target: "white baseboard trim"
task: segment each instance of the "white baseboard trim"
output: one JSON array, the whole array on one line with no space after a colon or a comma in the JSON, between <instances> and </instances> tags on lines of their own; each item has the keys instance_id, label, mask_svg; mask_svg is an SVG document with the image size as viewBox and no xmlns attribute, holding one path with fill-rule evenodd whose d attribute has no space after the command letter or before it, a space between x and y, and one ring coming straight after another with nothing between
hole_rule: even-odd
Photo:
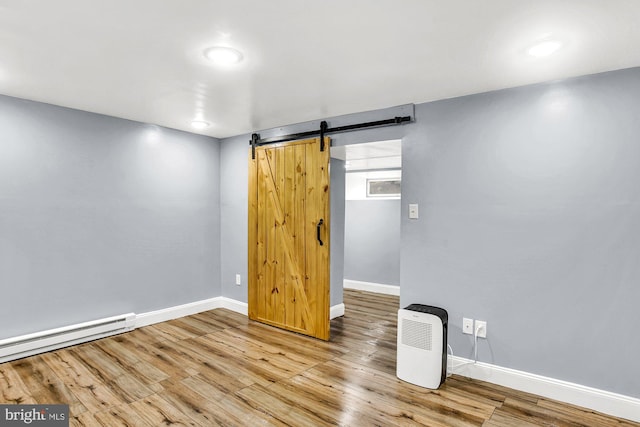
<instances>
[{"instance_id":1,"label":"white baseboard trim","mask_svg":"<svg viewBox=\"0 0 640 427\"><path fill-rule=\"evenodd\" d=\"M330 307L330 319L333 319L339 317L344 316L345 311L345 307L344 303L341 303Z\"/></svg>"},{"instance_id":2,"label":"white baseboard trim","mask_svg":"<svg viewBox=\"0 0 640 427\"><path fill-rule=\"evenodd\" d=\"M367 282L344 279L343 282L343 287L349 289L361 290L369 292L391 295L400 296L400 288L399 286Z\"/></svg>"},{"instance_id":3,"label":"white baseboard trim","mask_svg":"<svg viewBox=\"0 0 640 427\"><path fill-rule=\"evenodd\" d=\"M470 360L455 356L449 356L451 371L456 374L500 385L590 409L617 417L640 422L640 399L551 378L481 362L474 363Z\"/></svg>"},{"instance_id":4,"label":"white baseboard trim","mask_svg":"<svg viewBox=\"0 0 640 427\"><path fill-rule=\"evenodd\" d=\"M194 314L223 307L223 297L216 297L210 299L198 301L181 305L139 314L136 317L136 327L142 327Z\"/></svg>"},{"instance_id":5,"label":"white baseboard trim","mask_svg":"<svg viewBox=\"0 0 640 427\"><path fill-rule=\"evenodd\" d=\"M248 316L248 305L247 303L228 298L224 297L221 297L222 301L222 304L220 308L224 308L246 316Z\"/></svg>"}]
</instances>

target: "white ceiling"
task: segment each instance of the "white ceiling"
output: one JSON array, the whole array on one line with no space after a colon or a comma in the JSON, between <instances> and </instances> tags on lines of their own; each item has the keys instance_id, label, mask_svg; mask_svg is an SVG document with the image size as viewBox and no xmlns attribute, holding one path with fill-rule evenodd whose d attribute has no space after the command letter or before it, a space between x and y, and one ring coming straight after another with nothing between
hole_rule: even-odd
<instances>
[{"instance_id":1,"label":"white ceiling","mask_svg":"<svg viewBox=\"0 0 640 427\"><path fill-rule=\"evenodd\" d=\"M388 140L384 141L379 141L341 146L333 146L331 149L331 157L343 160L345 161L345 168L350 171L363 170L392 169L399 169L402 167L401 156L401 140Z\"/></svg>"},{"instance_id":2,"label":"white ceiling","mask_svg":"<svg viewBox=\"0 0 640 427\"><path fill-rule=\"evenodd\" d=\"M292 123L410 103L421 102L640 65L640 1L634 0L287 0L0 0L0 93L190 131L192 119L204 119L213 125L198 133L225 137ZM231 69L217 69L205 60L202 51L211 45L229 45L242 51L246 60ZM525 53L533 42L550 36L563 40L565 47L550 57L535 59Z\"/></svg>"}]
</instances>

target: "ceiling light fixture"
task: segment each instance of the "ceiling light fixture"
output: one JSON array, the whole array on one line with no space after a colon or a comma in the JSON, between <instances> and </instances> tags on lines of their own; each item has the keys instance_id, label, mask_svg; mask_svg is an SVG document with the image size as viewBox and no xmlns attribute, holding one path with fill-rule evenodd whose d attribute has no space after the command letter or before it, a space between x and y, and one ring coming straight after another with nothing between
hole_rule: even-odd
<instances>
[{"instance_id":1,"label":"ceiling light fixture","mask_svg":"<svg viewBox=\"0 0 640 427\"><path fill-rule=\"evenodd\" d=\"M530 47L527 51L528 54L535 57L543 57L551 55L562 47L562 42L555 40L545 40L534 45Z\"/></svg>"},{"instance_id":2,"label":"ceiling light fixture","mask_svg":"<svg viewBox=\"0 0 640 427\"><path fill-rule=\"evenodd\" d=\"M202 120L194 120L191 122L191 126L196 129L201 130L206 128L210 126L210 123L207 122Z\"/></svg>"},{"instance_id":3,"label":"ceiling light fixture","mask_svg":"<svg viewBox=\"0 0 640 427\"><path fill-rule=\"evenodd\" d=\"M229 47L219 46L215 46L209 48L204 51L204 56L215 64L223 66L228 66L236 64L242 61L244 55L239 51Z\"/></svg>"}]
</instances>

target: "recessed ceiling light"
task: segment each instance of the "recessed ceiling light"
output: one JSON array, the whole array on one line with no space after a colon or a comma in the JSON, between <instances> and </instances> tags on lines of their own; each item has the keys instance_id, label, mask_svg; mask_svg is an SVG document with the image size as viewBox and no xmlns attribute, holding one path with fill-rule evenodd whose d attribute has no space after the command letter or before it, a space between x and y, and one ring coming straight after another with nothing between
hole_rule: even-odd
<instances>
[{"instance_id":1,"label":"recessed ceiling light","mask_svg":"<svg viewBox=\"0 0 640 427\"><path fill-rule=\"evenodd\" d=\"M206 128L210 126L210 123L200 120L194 120L191 122L191 126L196 129L201 130Z\"/></svg>"},{"instance_id":2,"label":"recessed ceiling light","mask_svg":"<svg viewBox=\"0 0 640 427\"><path fill-rule=\"evenodd\" d=\"M209 48L204 51L204 56L208 59L214 63L218 65L227 66L239 63L244 58L241 52L235 49L229 47L219 46L215 46Z\"/></svg>"},{"instance_id":3,"label":"recessed ceiling light","mask_svg":"<svg viewBox=\"0 0 640 427\"><path fill-rule=\"evenodd\" d=\"M547 56L552 54L562 47L562 42L555 40L545 40L547 41L540 42L530 47L527 51L528 54L535 57L542 57Z\"/></svg>"}]
</instances>

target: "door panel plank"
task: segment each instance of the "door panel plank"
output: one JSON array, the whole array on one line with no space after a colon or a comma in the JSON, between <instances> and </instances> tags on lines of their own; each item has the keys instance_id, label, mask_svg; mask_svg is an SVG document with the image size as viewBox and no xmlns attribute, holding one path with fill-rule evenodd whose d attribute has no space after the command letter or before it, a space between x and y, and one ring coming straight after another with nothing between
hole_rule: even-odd
<instances>
[{"instance_id":1,"label":"door panel plank","mask_svg":"<svg viewBox=\"0 0 640 427\"><path fill-rule=\"evenodd\" d=\"M285 269L288 263L283 245L275 244L275 255L273 268L275 292L272 295L274 303L274 314L273 318L275 322L285 324ZM284 155L284 148L273 151L274 164L271 169L273 173L275 188L275 202L282 207L284 206L284 176L286 167ZM281 235L286 224L284 207L283 209L282 222L274 221L274 227L276 231L276 235Z\"/></svg>"},{"instance_id":2,"label":"door panel plank","mask_svg":"<svg viewBox=\"0 0 640 427\"><path fill-rule=\"evenodd\" d=\"M258 253L256 261L256 279L258 283L255 288L257 304L256 307L257 313L262 313L266 312L266 298L267 250L265 238L267 221L265 211L266 209L264 197L258 197L259 194L264 194L265 190L265 186L264 179L259 179L260 173L258 162L256 168L257 191L256 195L258 208L256 220L258 229L257 234L257 243ZM257 152L258 157L265 156L265 152ZM250 278L255 277L250 275Z\"/></svg>"},{"instance_id":3,"label":"door panel plank","mask_svg":"<svg viewBox=\"0 0 640 427\"><path fill-rule=\"evenodd\" d=\"M294 251L292 255L293 263L299 266L299 260L296 248L298 244L296 237L295 224L296 220L294 207L296 194L295 181L295 167L294 165L295 159L294 155L295 147L285 147L283 151L286 165L284 169L284 185L281 199L284 210L284 224L291 229L294 242ZM286 325L291 323L295 326L295 321L291 321L295 316L296 305L295 302L295 285L291 277L286 273L286 269L283 269L284 285L284 321ZM284 260L285 264L288 261Z\"/></svg>"},{"instance_id":4,"label":"door panel plank","mask_svg":"<svg viewBox=\"0 0 640 427\"><path fill-rule=\"evenodd\" d=\"M319 331L326 331L326 334L319 337L328 341L329 337L330 313L330 252L328 248L330 248L330 177L329 170L330 156L329 152L330 146L330 139L325 137L325 151L316 151L320 161L314 166L319 168L320 180L320 187L318 190L318 203L317 210L322 212L322 217L324 220L324 224L321 228L321 236L324 243L324 247L317 247L316 255L318 258L317 282L327 286L316 286L315 290L317 307L316 312L320 323L317 327Z\"/></svg>"},{"instance_id":5,"label":"door panel plank","mask_svg":"<svg viewBox=\"0 0 640 427\"><path fill-rule=\"evenodd\" d=\"M267 293L266 298L267 307L266 312L266 317L277 323L281 323L276 314L277 306L278 281L277 264L277 247L276 243L279 230L279 223L277 218L275 209L279 203L277 199L277 191L275 187L275 177L272 171L272 167L275 163L273 151L265 151L267 155L265 162L260 164L263 170L264 179L269 181L269 183L265 181L267 196L267 208L265 212L266 218L266 226L268 231L267 244L267 271L268 285L265 289ZM272 186L268 185L270 182Z\"/></svg>"},{"instance_id":6,"label":"door panel plank","mask_svg":"<svg viewBox=\"0 0 640 427\"><path fill-rule=\"evenodd\" d=\"M323 152L313 149L308 155L308 174L311 178L308 181L306 202L308 215L307 224L311 229L307 240L308 270L309 279L306 290L309 297L310 310L317 314L318 330L326 331L326 336L318 336L322 339L329 339L329 284L329 227L329 177L328 172L329 152L328 148ZM320 236L323 243L322 247L317 240L317 229L320 218L324 220L320 228ZM329 147L328 137L325 141L325 146ZM327 283L326 287L319 284Z\"/></svg>"},{"instance_id":7,"label":"door panel plank","mask_svg":"<svg viewBox=\"0 0 640 427\"><path fill-rule=\"evenodd\" d=\"M295 190L294 213L295 217L293 231L295 237L295 250L297 263L306 269L306 250L304 242L305 230L305 223L304 219L305 207L306 171L305 159L306 153L306 145L299 145L294 147L295 175ZM293 317L293 325L298 328L304 328L301 303L294 304ZM295 292L292 292L292 296L295 301ZM303 284L306 282L303 276Z\"/></svg>"},{"instance_id":8,"label":"door panel plank","mask_svg":"<svg viewBox=\"0 0 640 427\"><path fill-rule=\"evenodd\" d=\"M305 187L305 201L306 205L305 214L305 236L306 274L304 284L305 293L309 296L309 309L313 311L316 307L313 292L316 285L317 267L316 251L318 246L316 235L317 224L319 220L319 214L315 212L317 192L317 183L319 180L316 167L314 167L318 160L316 149L310 148L307 152L305 157L307 176Z\"/></svg>"}]
</instances>

